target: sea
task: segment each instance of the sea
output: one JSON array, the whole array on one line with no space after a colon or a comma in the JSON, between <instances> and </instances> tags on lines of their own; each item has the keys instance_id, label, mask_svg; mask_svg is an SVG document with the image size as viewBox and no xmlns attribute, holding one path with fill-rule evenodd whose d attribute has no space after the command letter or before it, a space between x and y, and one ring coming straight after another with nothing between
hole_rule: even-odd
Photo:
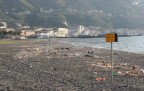
<instances>
[{"instance_id":1,"label":"sea","mask_svg":"<svg viewBox=\"0 0 144 91\"><path fill-rule=\"evenodd\" d=\"M133 53L144 54L144 36L129 36L127 37L118 37L118 42L113 42L112 45L113 50L122 51L129 52ZM102 49L106 49L110 50L111 48L111 43L105 42L105 38L62 38L60 41L64 43L68 43L75 46L91 47L96 48Z\"/></svg>"}]
</instances>

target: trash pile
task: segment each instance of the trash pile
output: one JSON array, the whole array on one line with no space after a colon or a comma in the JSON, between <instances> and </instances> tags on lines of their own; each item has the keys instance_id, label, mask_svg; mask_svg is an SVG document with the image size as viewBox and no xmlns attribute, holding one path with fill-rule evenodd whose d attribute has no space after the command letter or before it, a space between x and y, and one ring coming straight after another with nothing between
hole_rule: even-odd
<instances>
[{"instance_id":1,"label":"trash pile","mask_svg":"<svg viewBox=\"0 0 144 91\"><path fill-rule=\"evenodd\" d=\"M25 51L27 50L24 50L16 54L16 55L13 57L17 59L18 57L18 59L27 58L33 57L38 55L43 52L42 51L40 48L34 48L30 49L28 48L26 48L30 50Z\"/></svg>"},{"instance_id":2,"label":"trash pile","mask_svg":"<svg viewBox=\"0 0 144 91\"><path fill-rule=\"evenodd\" d=\"M139 66L132 66L128 73L129 74L133 76L144 76L144 72L142 67L141 69Z\"/></svg>"},{"instance_id":3,"label":"trash pile","mask_svg":"<svg viewBox=\"0 0 144 91\"><path fill-rule=\"evenodd\" d=\"M127 75L134 76L144 76L144 69L136 65L137 66L130 66L126 63L122 63L118 64L113 64L114 66L113 67L114 71L112 75L115 76L123 76ZM107 71L105 70L110 71L111 71L111 64L107 62L102 61L96 62L91 62L87 61L86 63L88 63L86 64L92 67L100 68L104 71ZM96 74L95 72L94 74Z\"/></svg>"}]
</instances>

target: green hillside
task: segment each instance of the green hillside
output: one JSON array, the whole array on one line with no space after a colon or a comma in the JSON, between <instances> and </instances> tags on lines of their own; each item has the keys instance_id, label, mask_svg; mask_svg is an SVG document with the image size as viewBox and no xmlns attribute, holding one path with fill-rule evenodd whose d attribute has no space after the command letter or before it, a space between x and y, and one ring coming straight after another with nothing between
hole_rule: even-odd
<instances>
[{"instance_id":1,"label":"green hillside","mask_svg":"<svg viewBox=\"0 0 144 91\"><path fill-rule=\"evenodd\" d=\"M134 2L134 0L86 0L0 0L0 6L1 12L4 8L10 12L21 12L26 10L30 10L32 14L22 16L18 16L15 14L10 15L6 15L6 16L11 18L11 19L23 21L23 22L32 26L57 27L62 26L64 26L63 22L67 21L70 27L71 26L77 25L94 26L98 26L108 28L112 27L115 28L143 28L144 24L144 15L143 11L144 7L144 2L143 0L138 4ZM40 8L46 9L47 10L51 10L51 12L49 13L44 13L40 12Z\"/></svg>"},{"instance_id":2,"label":"green hillside","mask_svg":"<svg viewBox=\"0 0 144 91\"><path fill-rule=\"evenodd\" d=\"M29 0L18 0L27 7L31 9L35 8L34 7L34 6L31 5L28 1Z\"/></svg>"}]
</instances>

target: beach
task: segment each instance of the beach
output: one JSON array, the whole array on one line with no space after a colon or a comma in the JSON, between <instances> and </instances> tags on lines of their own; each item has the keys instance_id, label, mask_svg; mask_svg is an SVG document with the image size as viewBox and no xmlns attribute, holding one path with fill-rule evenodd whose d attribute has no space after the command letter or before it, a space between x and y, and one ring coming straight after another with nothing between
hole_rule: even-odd
<instances>
[{"instance_id":1,"label":"beach","mask_svg":"<svg viewBox=\"0 0 144 91\"><path fill-rule=\"evenodd\" d=\"M111 83L111 52L110 50L78 46L74 46L67 43L63 43L59 42L59 39L43 40L41 39L37 40L31 39L33 40L16 40L12 43L4 42L0 45L0 91L144 91L144 63L143 65L144 54L138 54L127 52L117 51L113 51L113 57L114 81L115 82Z\"/></svg>"}]
</instances>

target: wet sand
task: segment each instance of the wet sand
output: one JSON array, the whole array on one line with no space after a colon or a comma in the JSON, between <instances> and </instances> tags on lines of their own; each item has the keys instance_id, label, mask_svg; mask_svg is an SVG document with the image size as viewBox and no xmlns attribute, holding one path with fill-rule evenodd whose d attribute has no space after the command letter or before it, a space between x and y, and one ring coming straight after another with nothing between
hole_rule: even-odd
<instances>
[{"instance_id":1,"label":"wet sand","mask_svg":"<svg viewBox=\"0 0 144 91\"><path fill-rule=\"evenodd\" d=\"M78 47L67 44L61 43L56 39L54 39L49 42L48 40L24 40L24 42L13 44L15 43L9 44L1 44L0 47L0 90L3 91L144 91L144 66L143 62L144 58L144 55L125 52L115 51L113 52L114 56L114 70L115 74L114 79L114 84L111 83L111 75L110 54L110 50L99 49L87 47Z\"/></svg>"}]
</instances>

